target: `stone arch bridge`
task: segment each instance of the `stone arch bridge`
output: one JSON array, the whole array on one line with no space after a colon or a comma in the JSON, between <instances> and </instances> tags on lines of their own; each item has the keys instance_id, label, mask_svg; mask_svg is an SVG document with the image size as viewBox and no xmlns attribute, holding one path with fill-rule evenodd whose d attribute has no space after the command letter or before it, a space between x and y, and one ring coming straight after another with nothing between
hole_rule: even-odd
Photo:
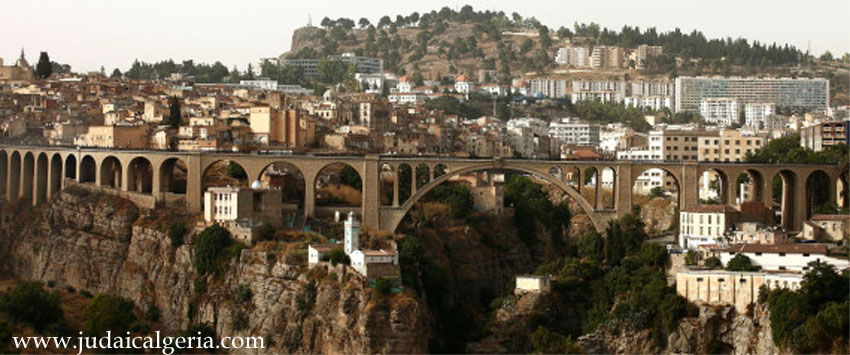
<instances>
[{"instance_id":1,"label":"stone arch bridge","mask_svg":"<svg viewBox=\"0 0 850 355\"><path fill-rule=\"evenodd\" d=\"M773 176L781 176L784 188L780 203L783 226L798 231L811 213L812 196L823 190L829 201L835 203L838 180L847 185L847 175L835 165L787 165L693 162L635 161L562 161L505 159L466 159L372 155L360 156L272 155L249 153L151 151L0 145L0 195L10 200L19 198L30 199L34 205L47 201L70 181L119 190L125 192L152 196L160 203L174 196L171 186L176 165L185 166L186 187L183 198L189 211L198 212L202 210L202 180L206 171L216 162L235 162L244 168L250 180L256 180L273 163L287 163L299 170L305 181L303 212L310 217L316 210L316 187L319 174L327 166L338 163L349 165L360 175L362 183L361 215L364 225L393 231L413 205L439 184L461 174L486 170L512 170L533 175L561 189L587 213L596 229L603 230L609 221L630 212L633 201L633 187L638 176L648 169L657 168L664 170L678 185L679 207L687 209L699 205L698 186L699 178L705 171L712 171L720 177L721 202L733 202L738 196L736 178L743 173L750 177L754 187L753 200L773 208ZM595 185L595 201L586 200L581 193L583 183L575 183L566 176L571 176L578 182L587 171L604 171L613 172L613 202L599 198L600 184ZM412 168L410 196L406 201L399 201L399 169L406 165ZM417 173L427 174L427 183L417 188ZM392 203L382 203L381 194L390 194ZM823 183L815 186L809 181L816 174Z\"/></svg>"}]
</instances>

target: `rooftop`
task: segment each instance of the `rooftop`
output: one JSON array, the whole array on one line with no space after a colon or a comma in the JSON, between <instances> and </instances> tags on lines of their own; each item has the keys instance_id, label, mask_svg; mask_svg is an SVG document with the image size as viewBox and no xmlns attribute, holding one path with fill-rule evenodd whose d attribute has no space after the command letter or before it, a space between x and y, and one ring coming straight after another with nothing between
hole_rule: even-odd
<instances>
[{"instance_id":1,"label":"rooftop","mask_svg":"<svg viewBox=\"0 0 850 355\"><path fill-rule=\"evenodd\" d=\"M828 246L824 244L798 243L800 244L747 244L733 245L725 249L721 249L720 251L736 253L775 253L798 254L818 254L825 255L827 254Z\"/></svg>"}]
</instances>

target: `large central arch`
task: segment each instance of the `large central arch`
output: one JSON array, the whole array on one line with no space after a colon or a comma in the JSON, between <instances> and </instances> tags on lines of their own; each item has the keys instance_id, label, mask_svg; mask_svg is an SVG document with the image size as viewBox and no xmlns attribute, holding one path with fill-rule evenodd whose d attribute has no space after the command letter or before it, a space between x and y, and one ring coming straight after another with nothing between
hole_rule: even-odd
<instances>
[{"instance_id":1,"label":"large central arch","mask_svg":"<svg viewBox=\"0 0 850 355\"><path fill-rule=\"evenodd\" d=\"M603 214L597 211L574 189L568 186L548 173L520 166L498 166L491 163L486 164L478 164L446 172L445 174L436 177L427 184L418 189L402 206L395 208L382 207L382 211L392 211L381 216L382 226L386 229L394 231L413 206L433 189L439 185L453 177L468 173L487 170L510 170L517 171L533 175L550 183L562 190L571 198L578 203L579 207L589 216L594 227L598 231L602 230L607 226L607 222L614 213ZM384 222L386 218L388 221Z\"/></svg>"}]
</instances>

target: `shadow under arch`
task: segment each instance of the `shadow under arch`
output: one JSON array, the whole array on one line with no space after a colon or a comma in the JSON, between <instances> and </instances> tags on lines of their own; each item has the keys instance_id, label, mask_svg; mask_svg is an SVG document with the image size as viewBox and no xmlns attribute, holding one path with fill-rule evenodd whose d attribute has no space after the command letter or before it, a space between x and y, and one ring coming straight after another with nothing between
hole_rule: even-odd
<instances>
[{"instance_id":1,"label":"shadow under arch","mask_svg":"<svg viewBox=\"0 0 850 355\"><path fill-rule=\"evenodd\" d=\"M559 188L571 198L576 201L582 210L589 216L594 227L598 231L602 231L607 226L606 221L595 218L596 214L594 209L576 190L553 177L546 172L542 172L522 167L509 167L497 166L491 163L486 164L475 165L451 171L434 179L417 191L400 207L397 215L392 216L393 219L389 226L389 230L395 231L402 220L409 212L411 208L429 192L436 187L453 177L468 173L487 170L502 170L517 171L533 175L546 181Z\"/></svg>"}]
</instances>

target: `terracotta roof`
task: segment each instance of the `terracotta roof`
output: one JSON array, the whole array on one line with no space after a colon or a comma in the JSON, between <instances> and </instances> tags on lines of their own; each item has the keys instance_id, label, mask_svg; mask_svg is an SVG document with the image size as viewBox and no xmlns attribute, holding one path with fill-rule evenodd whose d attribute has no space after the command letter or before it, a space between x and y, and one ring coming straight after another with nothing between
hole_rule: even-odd
<instances>
[{"instance_id":1,"label":"terracotta roof","mask_svg":"<svg viewBox=\"0 0 850 355\"><path fill-rule=\"evenodd\" d=\"M336 248L342 247L340 245L334 244L320 244L314 245L312 244L308 246L320 252L329 252Z\"/></svg>"},{"instance_id":2,"label":"terracotta roof","mask_svg":"<svg viewBox=\"0 0 850 355\"><path fill-rule=\"evenodd\" d=\"M392 256L396 254L395 252L381 249L382 250L361 250L362 253L367 256Z\"/></svg>"},{"instance_id":3,"label":"terracotta roof","mask_svg":"<svg viewBox=\"0 0 850 355\"><path fill-rule=\"evenodd\" d=\"M683 209L682 212L701 213L735 213L740 212L732 207L728 205L700 205L691 208Z\"/></svg>"},{"instance_id":4,"label":"terracotta roof","mask_svg":"<svg viewBox=\"0 0 850 355\"><path fill-rule=\"evenodd\" d=\"M729 248L723 249L720 251L736 253L767 253L810 254L826 254L828 249L827 245L823 244L803 243L799 243L795 244L743 244L730 246Z\"/></svg>"}]
</instances>

